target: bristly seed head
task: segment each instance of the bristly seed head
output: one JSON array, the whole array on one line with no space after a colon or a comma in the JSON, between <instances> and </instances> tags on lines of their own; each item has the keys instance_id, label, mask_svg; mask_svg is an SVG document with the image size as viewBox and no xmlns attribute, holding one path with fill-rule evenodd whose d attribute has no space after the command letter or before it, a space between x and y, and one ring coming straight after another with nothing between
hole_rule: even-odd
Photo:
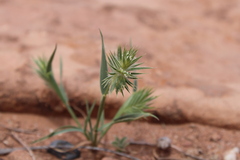
<instances>
[{"instance_id":1,"label":"bristly seed head","mask_svg":"<svg viewBox=\"0 0 240 160\"><path fill-rule=\"evenodd\" d=\"M108 77L103 80L103 84L107 87L109 88L109 92L111 92L115 89L116 93L121 92L123 96L123 90L126 89L129 93L129 87L133 88L133 82L130 81L137 78L138 80L137 75L141 74L143 73L139 73L136 71L143 69L150 69L147 67L138 67L143 63L137 63L141 56L140 57L136 57L137 50L132 48L128 50L124 48L118 47L117 53L109 53L111 54L107 57L108 61L108 64L111 70L112 71L108 73Z\"/></svg>"}]
</instances>

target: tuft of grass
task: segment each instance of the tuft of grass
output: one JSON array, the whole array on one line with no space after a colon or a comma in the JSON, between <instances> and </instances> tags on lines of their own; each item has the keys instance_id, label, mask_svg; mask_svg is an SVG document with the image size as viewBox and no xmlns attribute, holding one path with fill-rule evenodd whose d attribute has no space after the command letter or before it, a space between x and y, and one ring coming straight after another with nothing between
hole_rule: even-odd
<instances>
[{"instance_id":1,"label":"tuft of grass","mask_svg":"<svg viewBox=\"0 0 240 160\"><path fill-rule=\"evenodd\" d=\"M35 69L40 78L42 78L48 87L52 89L66 107L69 113L75 122L77 126L63 126L58 128L54 131L48 135L37 140L35 142L41 141L62 133L71 132L80 132L85 135L86 139L91 142L93 146L97 146L109 130L114 124L123 122L127 122L150 116L157 118L152 114L145 111L151 109L150 104L157 97L152 96L153 90L146 88L137 90L137 82L138 76L142 74L139 70L150 69L149 67L144 67L140 66L144 63L139 63L139 61L142 57L137 55L137 50L132 47L128 49L122 47L118 47L117 51L110 54L106 56L103 36L100 30L102 46L100 73L100 79L101 99L100 104L98 110L96 123L93 123L91 118L92 112L95 107L95 102L90 106L88 102L86 102L86 116L84 120L81 124L69 103L68 97L63 85L62 80L62 72L63 64L61 59L60 62L60 81L61 82L57 83L54 76L52 68L52 63L57 50L57 46L56 45L52 53L52 54L48 60L45 58L40 57L35 59L36 69ZM123 104L119 109L113 119L109 122L105 124L105 103L107 96L114 91L118 94L120 92L124 97L124 90L130 92L131 87L133 92L131 95ZM114 145L118 146L121 150L127 145L126 138L121 139L116 139Z\"/></svg>"},{"instance_id":2,"label":"tuft of grass","mask_svg":"<svg viewBox=\"0 0 240 160\"><path fill-rule=\"evenodd\" d=\"M128 139L127 141L127 137L124 137L120 139L121 138L116 137L114 141L113 140L112 144L116 149L117 151L122 152L126 152L126 148L129 144Z\"/></svg>"}]
</instances>

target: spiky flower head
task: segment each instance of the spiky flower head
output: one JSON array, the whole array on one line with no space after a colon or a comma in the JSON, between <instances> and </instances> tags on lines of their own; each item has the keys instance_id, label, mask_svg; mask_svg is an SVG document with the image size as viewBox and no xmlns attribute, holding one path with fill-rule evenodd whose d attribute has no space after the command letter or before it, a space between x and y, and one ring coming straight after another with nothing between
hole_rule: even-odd
<instances>
[{"instance_id":1,"label":"spiky flower head","mask_svg":"<svg viewBox=\"0 0 240 160\"><path fill-rule=\"evenodd\" d=\"M133 48L131 48L128 50L125 48L118 47L117 52L118 53L109 53L111 54L107 57L108 61L108 64L111 70L107 78L105 78L103 82L105 86L109 88L109 92L111 92L115 89L116 93L121 92L124 96L123 92L125 88L129 93L129 87L133 88L134 86L132 80L137 79L138 79L137 75L141 74L143 74L138 72L138 70L145 69L150 69L147 67L141 67L139 66L143 63L137 63L138 61L142 56L136 57L137 50Z\"/></svg>"}]
</instances>

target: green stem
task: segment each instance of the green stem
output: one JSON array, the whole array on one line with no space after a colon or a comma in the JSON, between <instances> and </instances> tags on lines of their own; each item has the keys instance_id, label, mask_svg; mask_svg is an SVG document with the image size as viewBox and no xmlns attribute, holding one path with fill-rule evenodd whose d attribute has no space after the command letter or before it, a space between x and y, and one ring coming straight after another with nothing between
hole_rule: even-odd
<instances>
[{"instance_id":1,"label":"green stem","mask_svg":"<svg viewBox=\"0 0 240 160\"><path fill-rule=\"evenodd\" d=\"M105 130L104 128L104 131L101 135L97 143L100 143L101 140L112 126L114 123L112 122L110 122L108 126L107 126Z\"/></svg>"},{"instance_id":2,"label":"green stem","mask_svg":"<svg viewBox=\"0 0 240 160\"><path fill-rule=\"evenodd\" d=\"M100 106L98 110L97 119L96 124L94 128L94 135L93 146L97 146L98 142L98 138L97 140L98 136L98 132L100 121L101 116L104 111L104 106L106 98L106 94L105 94L103 95L102 96Z\"/></svg>"},{"instance_id":3,"label":"green stem","mask_svg":"<svg viewBox=\"0 0 240 160\"><path fill-rule=\"evenodd\" d=\"M81 125L78 120L77 117L69 104L68 98L67 97L65 93L65 91L61 91L60 87L56 82L54 77L52 76L54 75L51 75L48 82L50 83L48 84L51 84L53 89L54 89L56 93L59 97L61 100L65 105L69 113L74 120L80 129L81 127L82 129Z\"/></svg>"},{"instance_id":4,"label":"green stem","mask_svg":"<svg viewBox=\"0 0 240 160\"><path fill-rule=\"evenodd\" d=\"M76 124L77 124L79 128L82 128L81 124L79 122L77 117L69 104L67 104L69 103L65 104L68 111L71 116L74 120Z\"/></svg>"}]
</instances>

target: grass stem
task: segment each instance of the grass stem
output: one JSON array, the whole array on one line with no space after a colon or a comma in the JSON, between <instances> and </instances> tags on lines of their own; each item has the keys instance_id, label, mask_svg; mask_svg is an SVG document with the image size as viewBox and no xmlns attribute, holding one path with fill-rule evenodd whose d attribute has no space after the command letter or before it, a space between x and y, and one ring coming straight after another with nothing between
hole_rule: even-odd
<instances>
[{"instance_id":1,"label":"grass stem","mask_svg":"<svg viewBox=\"0 0 240 160\"><path fill-rule=\"evenodd\" d=\"M98 138L97 140L98 137L99 127L101 116L102 115L104 111L104 107L106 98L106 94L104 94L103 96L102 94L101 102L99 107L97 116L97 120L96 124L94 128L94 135L93 146L97 146L98 142Z\"/></svg>"}]
</instances>

